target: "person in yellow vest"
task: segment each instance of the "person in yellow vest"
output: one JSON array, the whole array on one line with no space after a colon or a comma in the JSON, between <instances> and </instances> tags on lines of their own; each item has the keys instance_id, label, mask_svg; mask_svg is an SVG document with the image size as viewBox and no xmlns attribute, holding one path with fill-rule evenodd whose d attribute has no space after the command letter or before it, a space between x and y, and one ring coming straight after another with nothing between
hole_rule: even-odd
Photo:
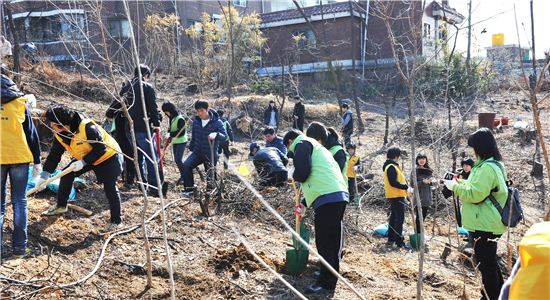
<instances>
[{"instance_id":1,"label":"person in yellow vest","mask_svg":"<svg viewBox=\"0 0 550 300\"><path fill-rule=\"evenodd\" d=\"M183 185L184 168L183 165L184 160L183 159L184 153L188 140L187 130L188 130L184 117L181 115L174 104L170 102L166 102L162 104L162 110L165 115L169 118L169 129L166 135L166 138L171 140L173 147L173 153L176 164L180 173L180 177L177 181L177 185Z\"/></svg>"},{"instance_id":2,"label":"person in yellow vest","mask_svg":"<svg viewBox=\"0 0 550 300\"><path fill-rule=\"evenodd\" d=\"M7 188L7 180L9 176L10 184L11 203L13 208L13 222L12 253L15 258L19 258L28 254L27 243L27 207L26 190L28 182L29 168L30 163L34 163L32 172L35 177L41 172L40 155L40 141L27 105L27 99L12 80L7 76L8 72L6 67L2 65L1 84L0 134L1 138L0 145L1 198L0 217L0 252L3 244L2 230L5 217Z\"/></svg>"},{"instance_id":3,"label":"person in yellow vest","mask_svg":"<svg viewBox=\"0 0 550 300\"><path fill-rule=\"evenodd\" d=\"M306 206L314 208L315 214L314 224L316 246L320 255L338 272L343 248L343 216L349 200L346 183L337 163L327 149L315 140L304 135L294 128L285 134L283 141L289 152L289 157L293 158L295 168L292 176L295 181L300 182L306 202L295 209L295 214L303 214ZM331 273L323 264L316 282L307 288L306 293L315 294L334 291L338 278Z\"/></svg>"},{"instance_id":4,"label":"person in yellow vest","mask_svg":"<svg viewBox=\"0 0 550 300\"><path fill-rule=\"evenodd\" d=\"M348 152L349 158L347 165L346 175L348 182L348 190L350 197L350 201L355 204L359 205L359 201L355 199L357 195L356 172L361 165L360 157L356 152L356 145L352 142L346 146Z\"/></svg>"},{"instance_id":5,"label":"person in yellow vest","mask_svg":"<svg viewBox=\"0 0 550 300\"><path fill-rule=\"evenodd\" d=\"M40 179L45 180L56 168L59 163L64 152L67 151L73 159L71 163L75 168L71 173L61 177L57 198L57 204L42 214L47 216L60 215L67 212L67 202L74 179L84 173L93 170L99 182L103 183L104 191L109 202L110 214L110 221L107 225L106 231L111 231L116 229L122 221L120 207L120 194L116 184L118 176L122 174L122 157L120 148L116 141L99 125L75 111L64 106L56 106L48 109L45 116L47 123L55 132L50 152L44 164L44 168Z\"/></svg>"},{"instance_id":6,"label":"person in yellow vest","mask_svg":"<svg viewBox=\"0 0 550 300\"><path fill-rule=\"evenodd\" d=\"M383 166L384 180L385 196L390 206L388 226L388 240L387 245L395 246L398 248L408 248L404 241L402 232L403 230L404 217L406 206L406 197L413 192L413 188L408 186L406 182L406 179L399 165L401 150L397 147L390 147L387 151L387 159Z\"/></svg>"},{"instance_id":7,"label":"person in yellow vest","mask_svg":"<svg viewBox=\"0 0 550 300\"><path fill-rule=\"evenodd\" d=\"M530 299L534 300L543 299L550 299L550 285L547 283L550 278L550 222L547 221L533 224L526 232L518 246L518 253L519 257L514 266L512 272L500 291L499 300Z\"/></svg>"}]
</instances>

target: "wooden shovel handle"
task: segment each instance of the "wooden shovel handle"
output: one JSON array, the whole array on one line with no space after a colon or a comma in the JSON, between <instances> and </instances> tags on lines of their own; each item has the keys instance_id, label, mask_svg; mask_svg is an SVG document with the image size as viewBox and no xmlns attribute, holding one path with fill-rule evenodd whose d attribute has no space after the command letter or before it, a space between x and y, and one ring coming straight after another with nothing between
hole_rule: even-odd
<instances>
[{"instance_id":1,"label":"wooden shovel handle","mask_svg":"<svg viewBox=\"0 0 550 300\"><path fill-rule=\"evenodd\" d=\"M295 193L295 205L296 207L300 205L300 197L301 191L297 189L294 179L292 179L291 182L291 184ZM300 235L300 226L301 216L297 214L295 224L297 234Z\"/></svg>"},{"instance_id":2,"label":"wooden shovel handle","mask_svg":"<svg viewBox=\"0 0 550 300\"><path fill-rule=\"evenodd\" d=\"M92 216L93 212L82 207L72 204L68 204L67 208L81 213L88 217L91 216Z\"/></svg>"},{"instance_id":3,"label":"wooden shovel handle","mask_svg":"<svg viewBox=\"0 0 550 300\"><path fill-rule=\"evenodd\" d=\"M71 165L53 177L50 178L44 181L44 182L28 191L27 191L26 195L27 197L41 190L41 189L49 184L54 181L60 178L73 171L75 167L72 163Z\"/></svg>"}]
</instances>

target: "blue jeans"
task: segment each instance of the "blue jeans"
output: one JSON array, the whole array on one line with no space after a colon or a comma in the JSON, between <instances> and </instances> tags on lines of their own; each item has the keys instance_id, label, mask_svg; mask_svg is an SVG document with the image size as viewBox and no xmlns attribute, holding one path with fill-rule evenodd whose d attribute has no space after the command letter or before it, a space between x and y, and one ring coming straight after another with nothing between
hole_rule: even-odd
<instances>
[{"instance_id":1,"label":"blue jeans","mask_svg":"<svg viewBox=\"0 0 550 300\"><path fill-rule=\"evenodd\" d=\"M29 173L29 166L28 162L23 164L5 164L0 166L1 176L1 196L0 219L0 229L4 228L3 227L6 206L7 180L8 176L10 177L11 193L11 199L14 215L14 228L12 240L13 253L20 254L24 253L27 245L27 206L26 191ZM0 249L3 241L2 234L2 230L0 231Z\"/></svg>"},{"instance_id":2,"label":"blue jeans","mask_svg":"<svg viewBox=\"0 0 550 300\"><path fill-rule=\"evenodd\" d=\"M136 143L138 147L138 159L139 169L143 179L144 183L148 184L148 190L156 192L157 190L157 183L155 174L155 170L153 160L152 162L153 157L151 153L149 143L147 140L147 132L135 132L136 139ZM159 168L160 179L162 185L163 179L163 173ZM129 131L127 131L127 136L131 141L131 136ZM159 157L158 153L155 152L156 157L158 162ZM156 149L154 139L153 142L153 148Z\"/></svg>"},{"instance_id":3,"label":"blue jeans","mask_svg":"<svg viewBox=\"0 0 550 300\"><path fill-rule=\"evenodd\" d=\"M184 163L183 158L185 150L187 143L182 143L180 144L173 144L173 153L176 164L180 173L180 177L178 181L182 181L184 177Z\"/></svg>"}]
</instances>

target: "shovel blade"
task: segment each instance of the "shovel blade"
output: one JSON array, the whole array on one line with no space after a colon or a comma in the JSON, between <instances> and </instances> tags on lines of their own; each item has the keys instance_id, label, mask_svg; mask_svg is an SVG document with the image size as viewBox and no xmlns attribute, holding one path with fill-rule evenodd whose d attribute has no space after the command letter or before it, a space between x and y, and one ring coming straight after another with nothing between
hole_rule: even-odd
<instances>
[{"instance_id":1,"label":"shovel blade","mask_svg":"<svg viewBox=\"0 0 550 300\"><path fill-rule=\"evenodd\" d=\"M286 262L287 272L292 275L298 275L304 272L306 268L309 256L309 250L302 250L290 249L286 251Z\"/></svg>"},{"instance_id":2,"label":"shovel blade","mask_svg":"<svg viewBox=\"0 0 550 300\"><path fill-rule=\"evenodd\" d=\"M308 245L310 241L310 231L306 225L305 224L304 219L302 219L300 223L300 236ZM306 249L305 245L304 247L292 234L292 238L293 246L296 249Z\"/></svg>"}]
</instances>

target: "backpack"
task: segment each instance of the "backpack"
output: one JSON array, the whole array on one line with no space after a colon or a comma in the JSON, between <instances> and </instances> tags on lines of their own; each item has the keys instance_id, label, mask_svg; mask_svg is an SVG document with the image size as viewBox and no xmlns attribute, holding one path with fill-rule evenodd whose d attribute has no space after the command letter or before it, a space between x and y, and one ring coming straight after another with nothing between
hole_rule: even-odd
<instances>
[{"instance_id":1,"label":"backpack","mask_svg":"<svg viewBox=\"0 0 550 300\"><path fill-rule=\"evenodd\" d=\"M495 161L486 161L490 163L497 165L501 171L504 177L507 186L508 194L504 207L501 206L496 199L492 194L497 188L493 189L489 195L488 198L492 203L498 211L501 216L501 221L505 226L510 227L516 227L524 217L520 202L520 195L519 190L512 186L512 182L507 180L507 177L501 165Z\"/></svg>"}]
</instances>

